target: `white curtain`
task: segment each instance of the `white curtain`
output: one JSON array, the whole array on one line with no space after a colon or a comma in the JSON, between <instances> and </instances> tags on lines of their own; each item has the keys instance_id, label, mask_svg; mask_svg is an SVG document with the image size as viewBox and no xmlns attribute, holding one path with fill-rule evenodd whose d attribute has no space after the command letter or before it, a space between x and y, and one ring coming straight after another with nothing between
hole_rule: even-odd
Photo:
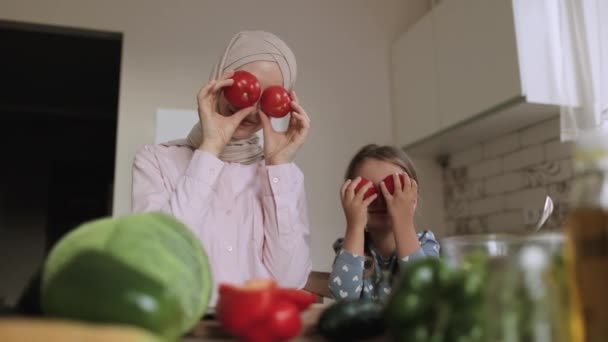
<instances>
[{"instance_id":1,"label":"white curtain","mask_svg":"<svg viewBox=\"0 0 608 342\"><path fill-rule=\"evenodd\" d=\"M545 3L550 3L552 8L547 8L558 22L559 30L553 34L554 52L556 56L554 70L557 74L557 83L561 100L561 137L563 141L570 140L576 140L587 132L604 131L608 136L608 0L556 0Z\"/></svg>"}]
</instances>

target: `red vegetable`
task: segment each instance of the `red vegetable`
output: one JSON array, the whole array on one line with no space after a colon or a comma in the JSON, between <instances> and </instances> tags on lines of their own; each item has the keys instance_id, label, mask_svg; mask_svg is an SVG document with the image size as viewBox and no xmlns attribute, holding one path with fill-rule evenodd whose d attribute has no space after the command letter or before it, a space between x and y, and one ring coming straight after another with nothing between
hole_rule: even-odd
<instances>
[{"instance_id":1,"label":"red vegetable","mask_svg":"<svg viewBox=\"0 0 608 342\"><path fill-rule=\"evenodd\" d=\"M317 300L314 294L306 291L296 289L286 288L276 288L276 294L279 299L289 301L297 306L298 310L303 311L305 310Z\"/></svg>"},{"instance_id":2,"label":"red vegetable","mask_svg":"<svg viewBox=\"0 0 608 342\"><path fill-rule=\"evenodd\" d=\"M224 329L236 336L248 342L277 342L286 341L298 335L302 327L300 313L309 307L315 300L315 296L311 293L295 289L279 288L273 280L262 279L249 281L240 287L225 284L221 284L219 290L219 300L217 306L217 317Z\"/></svg>"},{"instance_id":3,"label":"red vegetable","mask_svg":"<svg viewBox=\"0 0 608 342\"><path fill-rule=\"evenodd\" d=\"M230 86L223 89L224 96L228 102L238 109L245 108L254 105L260 97L261 89L260 83L254 75L244 70L237 70L232 77L234 83Z\"/></svg>"},{"instance_id":4,"label":"red vegetable","mask_svg":"<svg viewBox=\"0 0 608 342\"><path fill-rule=\"evenodd\" d=\"M281 118L285 116L290 112L291 108L291 103L292 99L288 91L284 88L280 86L270 86L264 90L260 102L261 110L269 116L277 118Z\"/></svg>"},{"instance_id":5,"label":"red vegetable","mask_svg":"<svg viewBox=\"0 0 608 342\"><path fill-rule=\"evenodd\" d=\"M364 199L366 199L374 194L378 193L377 192L376 188L372 185L365 193L364 195ZM360 182L357 185L355 189L355 193L359 193L357 192L366 184L370 182L369 180L365 178L361 178Z\"/></svg>"},{"instance_id":6,"label":"red vegetable","mask_svg":"<svg viewBox=\"0 0 608 342\"><path fill-rule=\"evenodd\" d=\"M264 320L274 304L274 290L276 286L275 282L271 280L258 280L249 283L242 287L225 284L219 285L219 298L216 310L218 319L225 329L238 336L246 332L251 325Z\"/></svg>"},{"instance_id":7,"label":"red vegetable","mask_svg":"<svg viewBox=\"0 0 608 342\"><path fill-rule=\"evenodd\" d=\"M386 187L390 194L394 194L395 188L394 180L392 174L383 179L383 183L384 182ZM399 174L399 178L401 183L402 189L404 188L404 176L403 174Z\"/></svg>"},{"instance_id":8,"label":"red vegetable","mask_svg":"<svg viewBox=\"0 0 608 342\"><path fill-rule=\"evenodd\" d=\"M275 338L275 341L286 341L298 335L302 327L300 316L300 312L298 308L294 303L284 300L279 300L274 306L266 326L273 334Z\"/></svg>"}]
</instances>

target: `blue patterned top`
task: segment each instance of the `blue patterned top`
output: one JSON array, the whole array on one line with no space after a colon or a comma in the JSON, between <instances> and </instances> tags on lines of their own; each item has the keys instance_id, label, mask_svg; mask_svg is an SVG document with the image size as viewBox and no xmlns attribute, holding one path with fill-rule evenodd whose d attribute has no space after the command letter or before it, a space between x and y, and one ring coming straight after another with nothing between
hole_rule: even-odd
<instances>
[{"instance_id":1,"label":"blue patterned top","mask_svg":"<svg viewBox=\"0 0 608 342\"><path fill-rule=\"evenodd\" d=\"M409 256L399 259L394 251L388 259L384 259L371 243L371 239L365 237L365 256L355 255L343 249L343 238L338 239L333 245L336 255L332 269L329 286L332 296L337 300L368 298L380 300L385 300L390 293L392 281L400 269L404 269L408 264L425 257L439 257L440 247L433 233L427 230L417 234L421 247Z\"/></svg>"}]
</instances>

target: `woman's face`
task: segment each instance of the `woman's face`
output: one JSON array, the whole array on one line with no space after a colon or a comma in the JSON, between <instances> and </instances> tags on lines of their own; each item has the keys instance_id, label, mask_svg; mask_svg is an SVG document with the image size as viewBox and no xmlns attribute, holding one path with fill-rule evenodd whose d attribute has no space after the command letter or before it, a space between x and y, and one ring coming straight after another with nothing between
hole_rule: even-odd
<instances>
[{"instance_id":1,"label":"woman's face","mask_svg":"<svg viewBox=\"0 0 608 342\"><path fill-rule=\"evenodd\" d=\"M404 170L399 166L390 162L371 158L365 160L356 168L354 177L362 177L372 181L378 192L378 197L368 206L368 222L367 227L369 230L380 229L390 229L392 223L388 214L386 204L382 196L381 197L380 182L389 175L396 173L404 173Z\"/></svg>"},{"instance_id":2,"label":"woman's face","mask_svg":"<svg viewBox=\"0 0 608 342\"><path fill-rule=\"evenodd\" d=\"M277 63L266 61L258 61L256 62L248 63L237 69L238 70L244 70L253 74L258 80L260 84L262 93L267 87L276 85L283 86L283 78L279 67ZM262 127L258 111L255 111L244 119L236 129L233 135L233 138L238 139L246 139L252 136ZM222 93L219 100L219 108L220 114L227 116L231 115L237 111L234 107L227 102ZM259 108L258 104L255 105Z\"/></svg>"}]
</instances>

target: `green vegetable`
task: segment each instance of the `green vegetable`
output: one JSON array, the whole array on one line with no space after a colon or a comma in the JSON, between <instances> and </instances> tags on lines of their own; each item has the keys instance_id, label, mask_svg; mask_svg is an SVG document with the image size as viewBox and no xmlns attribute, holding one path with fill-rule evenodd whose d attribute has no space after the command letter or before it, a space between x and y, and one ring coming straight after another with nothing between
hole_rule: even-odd
<instances>
[{"instance_id":1,"label":"green vegetable","mask_svg":"<svg viewBox=\"0 0 608 342\"><path fill-rule=\"evenodd\" d=\"M66 265L59 270L46 286L46 295L44 299L45 308L50 309L55 316L77 319L95 322L109 322L130 324L139 326L169 338L174 338L180 335L180 322L184 314L175 295L165 290L164 286L157 281L129 267L113 257L98 251L84 251L76 256ZM114 281L103 281L108 274Z\"/></svg>"},{"instance_id":2,"label":"green vegetable","mask_svg":"<svg viewBox=\"0 0 608 342\"><path fill-rule=\"evenodd\" d=\"M567 285L567 275L562 254L551 255L547 253L544 260L542 254L534 255L535 259L512 258L492 259L490 265L494 271L488 284L489 292L496 294L488 298L487 307L489 311L484 333L487 340L498 341L533 341L541 334L548 340L555 342L577 340L570 335L578 332L569 330L577 327L572 325L570 320L574 312L570 306L570 294ZM537 248L537 252L546 253Z\"/></svg>"},{"instance_id":3,"label":"green vegetable","mask_svg":"<svg viewBox=\"0 0 608 342\"><path fill-rule=\"evenodd\" d=\"M462 268L454 269L450 268L438 259L430 258L421 260L411 265L403 271L398 282L394 287L393 294L387 303L385 319L389 333L394 340L411 342L422 341L442 342L453 341L471 342L482 340L482 326L481 314L483 307L484 282L486 278L485 267L485 259L475 256L463 264Z\"/></svg>"},{"instance_id":4,"label":"green vegetable","mask_svg":"<svg viewBox=\"0 0 608 342\"><path fill-rule=\"evenodd\" d=\"M383 305L379 302L368 299L344 301L335 303L324 311L318 321L318 330L321 335L332 341L353 341L378 336L384 333L385 327L383 318Z\"/></svg>"},{"instance_id":5,"label":"green vegetable","mask_svg":"<svg viewBox=\"0 0 608 342\"><path fill-rule=\"evenodd\" d=\"M212 288L210 272L205 253L197 239L185 226L169 216L158 213L151 213L128 216L116 219L102 219L83 224L63 238L52 250L44 266L41 293L43 312L51 316L99 322L131 324L145 328L171 340L191 329L202 316L207 307Z\"/></svg>"}]
</instances>

